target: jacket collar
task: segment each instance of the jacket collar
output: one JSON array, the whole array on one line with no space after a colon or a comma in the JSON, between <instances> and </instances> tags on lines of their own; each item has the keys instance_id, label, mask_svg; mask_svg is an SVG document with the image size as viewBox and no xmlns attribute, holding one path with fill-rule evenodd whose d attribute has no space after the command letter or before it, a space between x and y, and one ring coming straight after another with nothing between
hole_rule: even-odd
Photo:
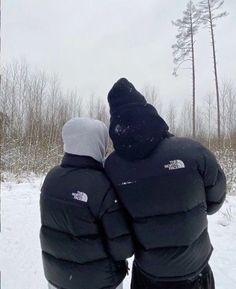
<instances>
[{"instance_id":1,"label":"jacket collar","mask_svg":"<svg viewBox=\"0 0 236 289\"><path fill-rule=\"evenodd\" d=\"M65 154L62 160L61 165L63 167L67 167L84 168L88 168L96 170L103 170L103 165L91 157L87 156L81 156L65 153Z\"/></svg>"}]
</instances>

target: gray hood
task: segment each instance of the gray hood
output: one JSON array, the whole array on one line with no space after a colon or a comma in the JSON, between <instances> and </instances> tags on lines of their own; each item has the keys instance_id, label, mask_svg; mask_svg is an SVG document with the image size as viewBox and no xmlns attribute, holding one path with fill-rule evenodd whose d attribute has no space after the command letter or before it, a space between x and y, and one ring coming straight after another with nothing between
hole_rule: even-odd
<instances>
[{"instance_id":1,"label":"gray hood","mask_svg":"<svg viewBox=\"0 0 236 289\"><path fill-rule=\"evenodd\" d=\"M73 118L64 125L62 131L62 135L64 146L64 151L70 154L82 156L87 156L91 157L101 163L104 161L108 144L108 130L105 124L101 121L89 118Z\"/></svg>"}]
</instances>

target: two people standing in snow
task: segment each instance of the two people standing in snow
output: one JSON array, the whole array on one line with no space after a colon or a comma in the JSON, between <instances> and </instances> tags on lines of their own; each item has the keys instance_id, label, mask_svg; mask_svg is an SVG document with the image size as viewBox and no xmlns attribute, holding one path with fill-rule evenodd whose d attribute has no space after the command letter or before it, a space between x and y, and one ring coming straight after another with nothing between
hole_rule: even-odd
<instances>
[{"instance_id":1,"label":"two people standing in snow","mask_svg":"<svg viewBox=\"0 0 236 289\"><path fill-rule=\"evenodd\" d=\"M226 182L224 174L212 153L200 144L190 139L175 137L168 132L168 126L155 110L127 79L120 79L109 92L108 98L111 113L110 134L115 151L105 160L105 171L102 164L105 157L108 135L105 125L96 120L76 118L66 123L62 132L65 151L65 155L61 165L51 170L45 179L41 195L41 214L42 218L41 239L45 277L55 288L68 289L112 289L117 287L125 277L127 270L125 259L135 253L131 285L132 289L214 289L214 278L208 263L213 249L209 237L207 227L207 214L213 214L220 208L225 198L226 190Z\"/></svg>"}]
</instances>

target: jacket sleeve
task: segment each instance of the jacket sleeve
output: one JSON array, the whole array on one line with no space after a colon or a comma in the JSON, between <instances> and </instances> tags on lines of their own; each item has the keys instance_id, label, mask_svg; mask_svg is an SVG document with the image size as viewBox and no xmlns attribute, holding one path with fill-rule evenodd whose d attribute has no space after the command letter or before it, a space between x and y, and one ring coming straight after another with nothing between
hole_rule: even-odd
<instances>
[{"instance_id":1,"label":"jacket sleeve","mask_svg":"<svg viewBox=\"0 0 236 289\"><path fill-rule=\"evenodd\" d=\"M110 254L115 261L121 261L132 256L134 251L133 243L130 230L128 225L128 221L127 217L123 208L120 204L113 189L111 187L107 193L103 201L100 210L100 214L99 212L101 222L105 235L105 240Z\"/></svg>"},{"instance_id":2,"label":"jacket sleeve","mask_svg":"<svg viewBox=\"0 0 236 289\"><path fill-rule=\"evenodd\" d=\"M204 147L203 156L203 161L201 165L201 175L202 175L206 193L207 213L210 215L216 213L221 207L225 199L226 195L226 178L224 173L222 169L218 163L214 154L205 148Z\"/></svg>"}]
</instances>

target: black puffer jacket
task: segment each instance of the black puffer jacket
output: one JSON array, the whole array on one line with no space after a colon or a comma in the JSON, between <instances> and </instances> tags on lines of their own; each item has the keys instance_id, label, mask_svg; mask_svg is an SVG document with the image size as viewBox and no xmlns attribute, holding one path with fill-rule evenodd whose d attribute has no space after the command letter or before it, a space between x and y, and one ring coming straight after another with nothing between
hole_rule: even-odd
<instances>
[{"instance_id":1,"label":"black puffer jacket","mask_svg":"<svg viewBox=\"0 0 236 289\"><path fill-rule=\"evenodd\" d=\"M212 153L200 144L190 139L168 136L157 145L155 150L146 158L139 160L127 160L121 157L114 151L106 161L105 168L115 186L121 201L129 213L137 245L135 256L137 264L145 273L164 280L183 279L197 275L207 263L210 257L212 250L207 228L207 214L212 214L220 208L225 198L226 190L226 180L223 172Z\"/></svg>"},{"instance_id":2,"label":"black puffer jacket","mask_svg":"<svg viewBox=\"0 0 236 289\"><path fill-rule=\"evenodd\" d=\"M80 288L87 289L114 288L122 281L126 273L126 265L124 260L133 254L133 248L129 230L125 222L124 213L117 200L110 183L104 173L102 165L90 157L83 157L66 154L61 165L51 170L47 176L43 185L40 202L42 226L40 235L43 254L43 262L45 274L48 281L58 288L69 289L76 289Z\"/></svg>"}]
</instances>

